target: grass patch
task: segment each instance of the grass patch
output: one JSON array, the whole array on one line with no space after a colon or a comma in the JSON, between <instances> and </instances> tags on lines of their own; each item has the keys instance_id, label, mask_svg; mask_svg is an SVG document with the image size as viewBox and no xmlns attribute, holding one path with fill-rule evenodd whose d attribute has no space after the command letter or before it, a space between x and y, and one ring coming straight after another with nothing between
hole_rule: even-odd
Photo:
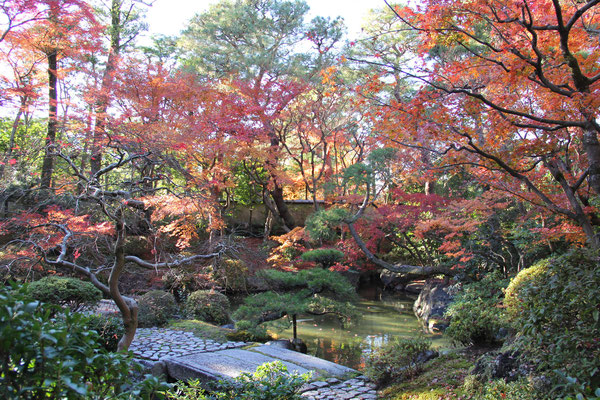
<instances>
[{"instance_id":1,"label":"grass patch","mask_svg":"<svg viewBox=\"0 0 600 400\"><path fill-rule=\"evenodd\" d=\"M422 373L412 379L403 382L393 383L385 389L381 391L381 398L391 400L435 400L466 399L462 387L465 377L479 355L474 352L460 350L456 350L445 354L425 364Z\"/></svg>"},{"instance_id":2,"label":"grass patch","mask_svg":"<svg viewBox=\"0 0 600 400\"><path fill-rule=\"evenodd\" d=\"M204 339L208 339L223 343L227 341L226 334L231 331L199 320L177 320L169 322L168 328L178 330L193 332L195 336Z\"/></svg>"}]
</instances>

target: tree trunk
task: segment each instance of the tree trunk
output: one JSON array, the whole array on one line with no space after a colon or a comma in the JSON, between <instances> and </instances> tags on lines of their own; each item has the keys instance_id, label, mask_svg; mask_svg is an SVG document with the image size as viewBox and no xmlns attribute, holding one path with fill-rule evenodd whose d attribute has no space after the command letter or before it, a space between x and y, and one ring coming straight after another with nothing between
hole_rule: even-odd
<instances>
[{"instance_id":1,"label":"tree trunk","mask_svg":"<svg viewBox=\"0 0 600 400\"><path fill-rule=\"evenodd\" d=\"M284 200L283 193L283 189L276 181L274 184L274 189L270 191L271 196L274 202L277 209L279 215L283 221L285 226L284 228L288 231L292 230L296 225L294 220Z\"/></svg>"},{"instance_id":2,"label":"tree trunk","mask_svg":"<svg viewBox=\"0 0 600 400\"><path fill-rule=\"evenodd\" d=\"M375 256L367 247L363 240L361 239L356 230L353 223L346 222L347 225L354 240L361 250L369 260L381 268L410 277L412 279L421 279L438 275L453 276L457 274L457 271L438 266L419 266L405 265L391 264Z\"/></svg>"},{"instance_id":3,"label":"tree trunk","mask_svg":"<svg viewBox=\"0 0 600 400\"><path fill-rule=\"evenodd\" d=\"M9 140L9 144L6 152L4 158L4 163L0 165L0 180L3 179L5 166L9 161L12 155L15 143L15 139L16 135L20 122L21 117L24 109L26 100L22 100L21 105L15 118L12 126L11 133Z\"/></svg>"},{"instance_id":4,"label":"tree trunk","mask_svg":"<svg viewBox=\"0 0 600 400\"><path fill-rule=\"evenodd\" d=\"M592 126L584 130L582 139L582 143L588 158L588 167L589 183L591 187L597 195L600 195L600 144L597 136L597 132Z\"/></svg>"},{"instance_id":5,"label":"tree trunk","mask_svg":"<svg viewBox=\"0 0 600 400\"><path fill-rule=\"evenodd\" d=\"M112 85L114 80L114 74L118 57L121 49L121 32L122 28L121 17L121 8L122 2L119 0L112 0L111 7L111 43L107 63L103 74L100 95L96 105L95 116L96 122L92 141L90 163L92 176L101 169L102 157L102 142L106 134L106 114L110 102Z\"/></svg>"},{"instance_id":6,"label":"tree trunk","mask_svg":"<svg viewBox=\"0 0 600 400\"><path fill-rule=\"evenodd\" d=\"M53 51L47 55L48 63L48 84L49 106L48 127L47 132L45 154L43 161L41 175L41 187L45 189L50 188L54 166L54 161L53 148L55 143L57 130L57 51Z\"/></svg>"},{"instance_id":7,"label":"tree trunk","mask_svg":"<svg viewBox=\"0 0 600 400\"><path fill-rule=\"evenodd\" d=\"M293 329L293 339L295 343L297 339L297 315L295 314L292 315Z\"/></svg>"},{"instance_id":8,"label":"tree trunk","mask_svg":"<svg viewBox=\"0 0 600 400\"><path fill-rule=\"evenodd\" d=\"M552 160L544 161L544 164L548 169L553 177L561 186L574 214L572 218L580 225L586 236L589 244L592 248L596 249L600 248L600 241L591 222L582 205L579 201L573 189L569 184L556 162ZM590 175L590 184L591 186L592 175ZM591 170L592 161L590 161L590 168ZM599 174L596 178L600 178ZM600 167L600 162L597 166ZM596 145L598 142L596 138Z\"/></svg>"},{"instance_id":9,"label":"tree trunk","mask_svg":"<svg viewBox=\"0 0 600 400\"><path fill-rule=\"evenodd\" d=\"M109 278L109 288L111 297L114 301L120 311L125 329L125 333L118 343L118 350L123 351L128 349L134 339L138 323L138 307L136 301L131 298L123 296L120 292L118 286L119 279L123 272L125 267L125 260L124 245L126 232L125 228L123 212L120 208L116 215L116 230L117 238L114 251L115 259Z\"/></svg>"},{"instance_id":10,"label":"tree trunk","mask_svg":"<svg viewBox=\"0 0 600 400\"><path fill-rule=\"evenodd\" d=\"M263 241L267 241L270 236L272 227L273 218L273 214L270 209L266 206L266 216L264 228Z\"/></svg>"}]
</instances>

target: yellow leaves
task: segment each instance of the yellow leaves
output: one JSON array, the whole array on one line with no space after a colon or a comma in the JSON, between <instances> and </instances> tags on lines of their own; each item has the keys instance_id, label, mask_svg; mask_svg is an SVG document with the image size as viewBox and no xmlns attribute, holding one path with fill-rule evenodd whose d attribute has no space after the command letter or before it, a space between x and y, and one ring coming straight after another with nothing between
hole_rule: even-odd
<instances>
[{"instance_id":1,"label":"yellow leaves","mask_svg":"<svg viewBox=\"0 0 600 400\"><path fill-rule=\"evenodd\" d=\"M296 259L307 249L306 245L309 241L308 235L302 227L296 227L289 232L283 235L270 237L270 239L280 244L272 250L267 260L273 267L288 270L294 269L297 265Z\"/></svg>"},{"instance_id":2,"label":"yellow leaves","mask_svg":"<svg viewBox=\"0 0 600 400\"><path fill-rule=\"evenodd\" d=\"M158 231L175 239L175 244L178 249L182 250L190 246L191 242L199 237L196 225L197 222L193 216L184 216L158 229Z\"/></svg>"}]
</instances>

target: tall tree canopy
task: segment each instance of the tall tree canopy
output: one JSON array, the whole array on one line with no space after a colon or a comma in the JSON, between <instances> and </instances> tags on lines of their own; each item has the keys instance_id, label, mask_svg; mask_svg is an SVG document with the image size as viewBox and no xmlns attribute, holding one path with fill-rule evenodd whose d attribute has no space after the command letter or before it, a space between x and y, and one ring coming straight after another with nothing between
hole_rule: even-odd
<instances>
[{"instance_id":1,"label":"tall tree canopy","mask_svg":"<svg viewBox=\"0 0 600 400\"><path fill-rule=\"evenodd\" d=\"M308 7L304 1L274 0L238 0L220 2L210 7L208 11L193 18L179 42L184 50L184 64L204 75L224 78L232 91L244 98L247 105L246 142L252 146L265 148L261 161L270 175L268 190L278 213L287 229L292 229L296 224L284 201L283 184L286 178L281 171L281 139L273 123L295 98L309 89L308 84L316 79L320 80L319 72L332 62L332 51L342 35L343 27L341 20L337 19L333 21L320 17L315 18L309 24L305 21ZM241 130L229 133L234 136L241 134Z\"/></svg>"}]
</instances>

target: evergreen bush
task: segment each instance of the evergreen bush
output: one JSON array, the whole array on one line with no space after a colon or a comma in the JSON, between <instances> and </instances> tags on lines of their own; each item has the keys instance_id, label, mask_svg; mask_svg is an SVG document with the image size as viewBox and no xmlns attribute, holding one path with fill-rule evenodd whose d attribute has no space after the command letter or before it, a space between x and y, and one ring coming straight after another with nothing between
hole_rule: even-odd
<instances>
[{"instance_id":1,"label":"evergreen bush","mask_svg":"<svg viewBox=\"0 0 600 400\"><path fill-rule=\"evenodd\" d=\"M489 274L481 280L464 286L463 290L456 295L453 302L448 307L444 316L450 319L449 327L444 331L453 341L465 345L491 345L501 343L504 338L503 331L507 331L509 327L502 304L504 295L503 290L509 283L495 274Z\"/></svg>"},{"instance_id":2,"label":"evergreen bush","mask_svg":"<svg viewBox=\"0 0 600 400\"><path fill-rule=\"evenodd\" d=\"M97 304L102 299L102 292L91 283L74 278L53 276L47 276L28 285L28 294L33 298L41 302L53 304L68 308L74 312L89 308Z\"/></svg>"},{"instance_id":3,"label":"evergreen bush","mask_svg":"<svg viewBox=\"0 0 600 400\"><path fill-rule=\"evenodd\" d=\"M103 348L104 348L108 351L116 352L120 338L124 335L125 331L122 319L115 316L110 316L102 314L91 314L87 323L88 328L97 332L99 336L99 342Z\"/></svg>"},{"instance_id":4,"label":"evergreen bush","mask_svg":"<svg viewBox=\"0 0 600 400\"><path fill-rule=\"evenodd\" d=\"M523 280L515 292L518 301L518 313L514 314L513 322L518 332L516 344L534 361L540 371L549 371L556 384L556 396L579 393L583 396L592 396L596 388L600 387L600 301L600 258L597 252L586 249L575 249L564 255L549 260L544 270L536 274L534 279Z\"/></svg>"},{"instance_id":5,"label":"evergreen bush","mask_svg":"<svg viewBox=\"0 0 600 400\"><path fill-rule=\"evenodd\" d=\"M231 321L230 314L230 304L228 298L224 295L218 292L211 290L200 290L192 293L187 299L185 308L186 314L189 318L197 319L206 322L222 325L229 323Z\"/></svg>"},{"instance_id":6,"label":"evergreen bush","mask_svg":"<svg viewBox=\"0 0 600 400\"><path fill-rule=\"evenodd\" d=\"M178 303L184 303L188 296L193 292L201 289L201 284L197 275L197 274L172 269L167 272L161 277L167 291L173 294Z\"/></svg>"},{"instance_id":7,"label":"evergreen bush","mask_svg":"<svg viewBox=\"0 0 600 400\"><path fill-rule=\"evenodd\" d=\"M153 290L145 294L138 299L138 325L141 327L163 326L179 311L174 297L171 293L158 290Z\"/></svg>"},{"instance_id":8,"label":"evergreen bush","mask_svg":"<svg viewBox=\"0 0 600 400\"><path fill-rule=\"evenodd\" d=\"M342 261L344 258L344 253L339 250L331 248L321 248L312 250L306 252L301 255L302 260L305 261L314 262L321 265L325 269L329 268L338 262Z\"/></svg>"}]
</instances>

